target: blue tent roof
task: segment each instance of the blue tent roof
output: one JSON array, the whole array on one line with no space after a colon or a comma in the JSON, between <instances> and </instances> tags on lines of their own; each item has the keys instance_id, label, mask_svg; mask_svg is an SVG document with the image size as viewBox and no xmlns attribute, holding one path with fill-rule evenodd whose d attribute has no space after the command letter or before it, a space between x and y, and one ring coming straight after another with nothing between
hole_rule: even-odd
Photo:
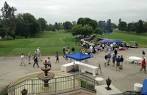
<instances>
[{"instance_id":1,"label":"blue tent roof","mask_svg":"<svg viewBox=\"0 0 147 95\"><path fill-rule=\"evenodd\" d=\"M66 57L69 58L79 61L85 60L86 59L91 58L91 55L82 53L80 52L76 52L78 53L67 54Z\"/></svg>"},{"instance_id":2,"label":"blue tent roof","mask_svg":"<svg viewBox=\"0 0 147 95\"><path fill-rule=\"evenodd\" d=\"M98 42L105 44L109 44L113 43L113 40L111 39L103 39Z\"/></svg>"},{"instance_id":3,"label":"blue tent roof","mask_svg":"<svg viewBox=\"0 0 147 95\"><path fill-rule=\"evenodd\" d=\"M147 95L147 79L145 79L143 83L143 87L141 93L141 95Z\"/></svg>"},{"instance_id":4,"label":"blue tent roof","mask_svg":"<svg viewBox=\"0 0 147 95\"><path fill-rule=\"evenodd\" d=\"M103 44L109 44L116 43L118 45L122 44L122 41L117 39L112 40L114 39L107 39L105 38L99 41L99 42Z\"/></svg>"}]
</instances>

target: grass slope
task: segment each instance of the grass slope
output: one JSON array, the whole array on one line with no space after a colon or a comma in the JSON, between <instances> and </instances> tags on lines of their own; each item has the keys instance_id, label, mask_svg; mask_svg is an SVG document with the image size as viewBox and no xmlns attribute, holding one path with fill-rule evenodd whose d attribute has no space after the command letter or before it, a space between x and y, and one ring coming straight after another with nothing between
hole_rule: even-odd
<instances>
[{"instance_id":1,"label":"grass slope","mask_svg":"<svg viewBox=\"0 0 147 95\"><path fill-rule=\"evenodd\" d=\"M145 34L140 34L142 35L133 33L119 32L113 32L112 34L108 34L103 36L104 37L114 39L120 39L127 42L132 41L136 41L139 45L139 47L147 47L147 35Z\"/></svg>"},{"instance_id":2,"label":"grass slope","mask_svg":"<svg viewBox=\"0 0 147 95\"><path fill-rule=\"evenodd\" d=\"M22 39L10 40L4 41L0 41L0 56L5 56L20 55L23 51L23 53L28 54L28 52L32 52L30 53L33 54L36 48L40 47L42 55L54 55L57 50L60 54L62 53L62 49L64 46L75 47L77 49L78 49L78 45L77 44L79 43L75 43L75 39L73 38L72 34L59 31L60 32L45 32L40 34L35 38Z\"/></svg>"}]
</instances>

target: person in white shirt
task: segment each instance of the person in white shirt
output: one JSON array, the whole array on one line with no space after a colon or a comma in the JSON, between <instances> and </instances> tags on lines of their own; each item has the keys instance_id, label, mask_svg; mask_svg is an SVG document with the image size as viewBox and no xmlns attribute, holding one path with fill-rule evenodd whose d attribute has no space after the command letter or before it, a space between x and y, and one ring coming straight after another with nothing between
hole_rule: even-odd
<instances>
[{"instance_id":1,"label":"person in white shirt","mask_svg":"<svg viewBox=\"0 0 147 95\"><path fill-rule=\"evenodd\" d=\"M25 67L25 57L23 53L21 55L21 64L19 65L24 65Z\"/></svg>"}]
</instances>

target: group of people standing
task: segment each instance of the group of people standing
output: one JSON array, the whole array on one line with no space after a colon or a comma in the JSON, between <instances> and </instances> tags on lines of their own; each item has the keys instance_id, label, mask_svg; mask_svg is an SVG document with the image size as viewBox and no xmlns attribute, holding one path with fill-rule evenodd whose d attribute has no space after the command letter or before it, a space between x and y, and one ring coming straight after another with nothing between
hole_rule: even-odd
<instances>
[{"instance_id":1,"label":"group of people standing","mask_svg":"<svg viewBox=\"0 0 147 95\"><path fill-rule=\"evenodd\" d=\"M39 69L39 61L43 61L41 59L41 55L40 48L37 48L35 51L34 56L33 54L33 58L34 64L33 62L33 66L34 68L36 64ZM21 60L20 65L21 65L25 66L26 65L26 61L24 60L28 59L28 64L31 64L31 53L29 51L28 56L25 57L24 53L21 54Z\"/></svg>"},{"instance_id":2,"label":"group of people standing","mask_svg":"<svg viewBox=\"0 0 147 95\"><path fill-rule=\"evenodd\" d=\"M110 62L112 62L114 67L116 67L116 71L121 70L123 69L123 65L124 59L123 55L118 55L118 53L117 49L114 49L114 53L108 52L105 56L105 61L107 62L104 63L105 67L110 65Z\"/></svg>"}]
</instances>

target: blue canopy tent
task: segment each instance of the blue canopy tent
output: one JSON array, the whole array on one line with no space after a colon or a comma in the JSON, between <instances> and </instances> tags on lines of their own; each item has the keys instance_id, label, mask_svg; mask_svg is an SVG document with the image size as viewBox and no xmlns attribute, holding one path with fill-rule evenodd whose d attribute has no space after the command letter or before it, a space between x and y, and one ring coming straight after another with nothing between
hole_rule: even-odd
<instances>
[{"instance_id":1,"label":"blue canopy tent","mask_svg":"<svg viewBox=\"0 0 147 95\"><path fill-rule=\"evenodd\" d=\"M91 55L82 53L80 52L75 52L77 53L67 54L66 57L68 58L75 59L73 60L81 61L86 59L91 58Z\"/></svg>"},{"instance_id":2,"label":"blue canopy tent","mask_svg":"<svg viewBox=\"0 0 147 95\"><path fill-rule=\"evenodd\" d=\"M117 45L121 45L123 42L121 40L115 39L107 39L103 38L103 39L99 41L100 43L104 44L108 44L109 45L115 43Z\"/></svg>"},{"instance_id":3,"label":"blue canopy tent","mask_svg":"<svg viewBox=\"0 0 147 95\"><path fill-rule=\"evenodd\" d=\"M105 44L109 44L113 43L113 40L111 39L103 39L99 41L100 43Z\"/></svg>"},{"instance_id":4,"label":"blue canopy tent","mask_svg":"<svg viewBox=\"0 0 147 95\"><path fill-rule=\"evenodd\" d=\"M123 42L121 40L115 39L117 40L113 40L113 43L116 43L118 45L122 45Z\"/></svg>"},{"instance_id":5,"label":"blue canopy tent","mask_svg":"<svg viewBox=\"0 0 147 95\"><path fill-rule=\"evenodd\" d=\"M145 79L143 83L143 87L141 93L141 95L147 95L147 79Z\"/></svg>"},{"instance_id":6,"label":"blue canopy tent","mask_svg":"<svg viewBox=\"0 0 147 95\"><path fill-rule=\"evenodd\" d=\"M75 52L77 53L67 54L66 57L69 58L73 59L77 61L81 61L86 59L91 58L91 55L82 53L80 52ZM77 71L76 70L73 64L73 72ZM74 63L75 65L75 62Z\"/></svg>"}]
</instances>

